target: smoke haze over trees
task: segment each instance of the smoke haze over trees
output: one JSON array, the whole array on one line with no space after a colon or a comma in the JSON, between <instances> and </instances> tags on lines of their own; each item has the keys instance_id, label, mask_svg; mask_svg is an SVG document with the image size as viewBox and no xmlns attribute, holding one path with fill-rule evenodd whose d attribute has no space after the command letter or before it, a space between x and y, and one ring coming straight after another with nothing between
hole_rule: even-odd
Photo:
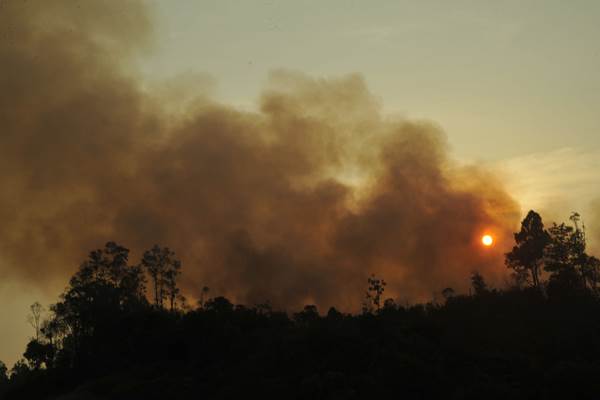
<instances>
[{"instance_id":1,"label":"smoke haze over trees","mask_svg":"<svg viewBox=\"0 0 600 400\"><path fill-rule=\"evenodd\" d=\"M147 91L135 78L134 57L152 47L152 20L141 2L95 2L76 8L71 1L36 2L3 1L0 5L0 65L0 175L4 189L0 193L0 258L2 278L25 282L42 287L60 288L85 250L111 240L128 244L136 257L155 243L169 243L187 267L181 275L181 294L199 300L204 284L237 302L252 303L270 300L274 305L298 308L305 304L336 304L345 309L360 310L361 301L350 294L364 290L363 282L372 273L386 278L389 293L413 300L426 300L445 286L465 289L472 269L479 269L491 282L501 282L506 276L502 245L483 251L476 241L483 230L492 229L500 244L507 243L520 215L519 207L493 175L480 167L459 165L448 156L445 135L431 122L388 119L381 114L380 105L358 74L336 79L314 79L295 72L275 71L259 100L258 112L247 112L201 97L172 113L171 100Z\"/></svg>"}]
</instances>

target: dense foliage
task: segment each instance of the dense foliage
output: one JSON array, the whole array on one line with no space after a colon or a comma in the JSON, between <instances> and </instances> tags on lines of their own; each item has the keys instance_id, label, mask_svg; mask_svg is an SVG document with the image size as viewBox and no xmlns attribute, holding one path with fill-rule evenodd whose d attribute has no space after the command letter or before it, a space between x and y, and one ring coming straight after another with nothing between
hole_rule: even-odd
<instances>
[{"instance_id":1,"label":"dense foliage","mask_svg":"<svg viewBox=\"0 0 600 400\"><path fill-rule=\"evenodd\" d=\"M36 332L26 349L24 356L10 371L0 362L0 392L8 399L163 399L196 398L219 399L248 397L306 399L359 399L381 397L416 399L520 398L525 399L594 399L600 392L600 297L597 288L599 261L585 253L585 233L576 214L572 215L573 226L562 224L545 229L538 214L530 212L515 237L516 245L506 258L506 265L514 271L514 286L501 290L489 288L480 273L473 273L471 295L458 295L450 288L443 290L444 304L402 306L389 299L383 301L385 281L369 276L362 314L343 314L332 308L322 315L314 304L292 315L274 310L267 304L250 307L234 304L222 297L201 300L195 309L186 308L175 283L181 265L171 250L155 247L147 252L139 265L129 266L128 249L113 243L91 253L71 280L59 302L51 307L51 318L41 321L39 304L33 304L30 321ZM147 275L153 299L146 299Z\"/></svg>"}]
</instances>

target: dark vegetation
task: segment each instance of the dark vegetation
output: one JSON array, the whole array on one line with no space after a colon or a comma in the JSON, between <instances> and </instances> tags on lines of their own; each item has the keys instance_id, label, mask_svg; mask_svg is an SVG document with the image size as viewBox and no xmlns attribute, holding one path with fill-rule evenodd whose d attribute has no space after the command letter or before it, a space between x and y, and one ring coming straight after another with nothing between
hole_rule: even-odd
<instances>
[{"instance_id":1,"label":"dark vegetation","mask_svg":"<svg viewBox=\"0 0 600 400\"><path fill-rule=\"evenodd\" d=\"M29 320L35 332L23 356L10 371L0 362L0 391L6 399L163 399L196 398L216 399L239 398L332 399L400 398L413 399L597 399L600 395L600 261L586 254L585 231L576 213L570 223L544 228L540 216L532 210L524 220L520 232L515 234L515 247L506 256L506 265L513 271L513 284L501 290L489 287L480 273L473 273L470 295L459 295L450 287L443 291L444 302L413 305L399 305L392 299L384 299L386 282L372 275L368 280L362 313L353 316L331 308L322 315L315 305L307 305L302 311L289 315L264 304L251 307L235 305L223 297L208 298L209 288L201 289L202 297L195 308L187 306L176 285L181 265L172 251L157 246L146 252L138 265L129 265L128 249L109 242L104 249L93 251L74 276L58 302L50 307L49 318L43 318L43 306L34 303Z\"/></svg>"}]
</instances>

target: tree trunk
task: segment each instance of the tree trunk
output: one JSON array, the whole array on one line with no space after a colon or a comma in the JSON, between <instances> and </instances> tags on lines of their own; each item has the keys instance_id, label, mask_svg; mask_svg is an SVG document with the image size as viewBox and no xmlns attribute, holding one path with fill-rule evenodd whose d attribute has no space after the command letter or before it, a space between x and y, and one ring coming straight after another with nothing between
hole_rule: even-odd
<instances>
[{"instance_id":1,"label":"tree trunk","mask_svg":"<svg viewBox=\"0 0 600 400\"><path fill-rule=\"evenodd\" d=\"M154 288L155 300L155 304L158 308L158 280L156 275L153 276L154 284Z\"/></svg>"},{"instance_id":2,"label":"tree trunk","mask_svg":"<svg viewBox=\"0 0 600 400\"><path fill-rule=\"evenodd\" d=\"M532 268L532 272L533 284L536 289L539 289L540 284L539 279L539 267L536 262Z\"/></svg>"}]
</instances>

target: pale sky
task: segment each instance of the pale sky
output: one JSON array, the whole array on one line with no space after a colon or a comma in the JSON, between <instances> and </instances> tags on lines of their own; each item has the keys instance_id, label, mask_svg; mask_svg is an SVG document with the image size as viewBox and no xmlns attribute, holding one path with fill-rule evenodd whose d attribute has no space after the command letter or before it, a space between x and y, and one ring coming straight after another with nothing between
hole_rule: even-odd
<instances>
[{"instance_id":1,"label":"pale sky","mask_svg":"<svg viewBox=\"0 0 600 400\"><path fill-rule=\"evenodd\" d=\"M333 77L351 73L361 73L386 112L436 121L447 132L455 156L485 161L496 160L568 147L597 151L600 146L600 1L351 1L187 1L153 1L157 30L155 50L140 60L140 65L148 79L162 79L193 72L203 81L213 79L215 96L225 102L252 108L271 70L279 68L293 69L318 77Z\"/></svg>"}]
</instances>

